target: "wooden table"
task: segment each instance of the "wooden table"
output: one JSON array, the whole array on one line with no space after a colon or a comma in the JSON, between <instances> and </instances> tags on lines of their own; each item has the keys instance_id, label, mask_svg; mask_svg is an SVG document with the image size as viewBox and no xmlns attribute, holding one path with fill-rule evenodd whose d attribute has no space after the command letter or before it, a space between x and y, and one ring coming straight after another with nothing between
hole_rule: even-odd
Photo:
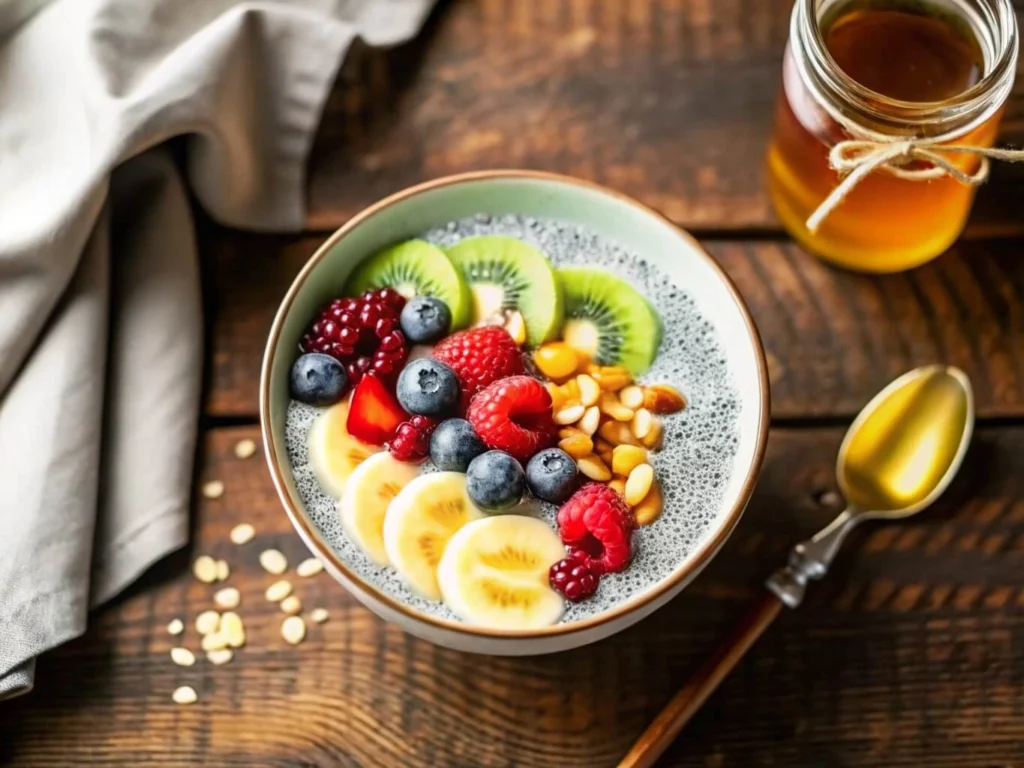
<instances>
[{"instance_id":1,"label":"wooden table","mask_svg":"<svg viewBox=\"0 0 1024 768\"><path fill-rule=\"evenodd\" d=\"M975 384L980 425L960 478L931 512L904 524L870 526L854 534L826 582L814 587L801 611L785 613L663 758L665 766L995 766L1024 764L1024 229L1021 168L1000 167L981 198L965 239L937 262L904 275L873 277L830 270L785 239L765 195L762 160L792 0L464 0L441 5L419 41L390 53L354 52L342 71L311 160L309 234L282 237L252 235L201 223L209 333L208 381L197 480L221 479L228 490L220 500L196 499L193 548L164 562L130 593L94 617L89 635L40 660L37 691L0 709L0 761L23 766L115 765L350 766L611 766L758 594L762 580L795 543L837 512L832 462L847 421L883 383L914 365L942 361L964 368ZM232 448L242 438L256 438L256 383L265 332L289 281L329 230L364 205L407 184L461 170L513 166L554 170L595 180L636 196L696 233L735 280L752 308L769 352L773 392L773 428L763 475L747 514L720 557L678 599L636 627L586 649L550 657L509 659L465 655L433 647L380 622L323 575L300 584L304 603L328 607L331 618L294 649L278 636L280 617L261 595L272 579L257 565L258 552L274 545L296 562L306 554L279 507L261 458L237 459ZM226 667L175 668L168 659L167 621L209 608L211 589L191 578L187 563L196 552L229 558L249 630L249 645ZM1024 140L1024 83L1011 98L1004 129L1007 141ZM202 700L192 708L173 705L169 693L183 681L196 685ZM241 549L228 542L230 527L245 520L257 526L257 540Z\"/></svg>"}]
</instances>

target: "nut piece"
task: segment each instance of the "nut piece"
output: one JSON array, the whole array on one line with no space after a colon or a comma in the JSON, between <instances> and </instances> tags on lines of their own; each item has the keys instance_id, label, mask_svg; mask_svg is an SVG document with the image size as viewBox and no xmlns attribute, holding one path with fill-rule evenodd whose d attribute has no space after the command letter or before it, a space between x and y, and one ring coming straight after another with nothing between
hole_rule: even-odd
<instances>
[{"instance_id":1,"label":"nut piece","mask_svg":"<svg viewBox=\"0 0 1024 768\"><path fill-rule=\"evenodd\" d=\"M630 409L624 406L612 392L603 392L600 398L599 406L600 411L617 421L624 422L628 422L632 420L634 416L634 412Z\"/></svg>"},{"instance_id":2,"label":"nut piece","mask_svg":"<svg viewBox=\"0 0 1024 768\"><path fill-rule=\"evenodd\" d=\"M201 491L204 497L211 499L215 499L219 498L223 495L225 488L223 482L215 480L203 484Z\"/></svg>"},{"instance_id":3,"label":"nut piece","mask_svg":"<svg viewBox=\"0 0 1024 768\"><path fill-rule=\"evenodd\" d=\"M595 405L588 408L577 424L580 431L590 436L594 435L598 428L600 423L600 409Z\"/></svg>"},{"instance_id":4,"label":"nut piece","mask_svg":"<svg viewBox=\"0 0 1024 768\"><path fill-rule=\"evenodd\" d=\"M553 419L556 424L564 426L573 424L580 420L584 415L586 408L581 404L565 406L554 414Z\"/></svg>"},{"instance_id":5,"label":"nut piece","mask_svg":"<svg viewBox=\"0 0 1024 768\"><path fill-rule=\"evenodd\" d=\"M256 451L256 443L250 439L244 439L235 444L234 451L236 457L240 459L246 459L252 457Z\"/></svg>"},{"instance_id":6,"label":"nut piece","mask_svg":"<svg viewBox=\"0 0 1024 768\"><path fill-rule=\"evenodd\" d=\"M217 591L214 595L214 601L219 607L227 609L235 609L240 603L240 594L239 590L233 587L229 587Z\"/></svg>"},{"instance_id":7,"label":"nut piece","mask_svg":"<svg viewBox=\"0 0 1024 768\"><path fill-rule=\"evenodd\" d=\"M647 452L642 448L630 445L620 445L615 448L613 454L612 470L614 474L626 477L630 474L635 467L647 461Z\"/></svg>"},{"instance_id":8,"label":"nut piece","mask_svg":"<svg viewBox=\"0 0 1024 768\"><path fill-rule=\"evenodd\" d=\"M291 595L280 602L280 608L285 614L294 615L300 613L302 607L300 599L296 595Z\"/></svg>"},{"instance_id":9,"label":"nut piece","mask_svg":"<svg viewBox=\"0 0 1024 768\"><path fill-rule=\"evenodd\" d=\"M644 446L652 450L657 450L661 448L663 442L664 430L661 420L652 416L652 422L651 429L647 436L641 440Z\"/></svg>"},{"instance_id":10,"label":"nut piece","mask_svg":"<svg viewBox=\"0 0 1024 768\"><path fill-rule=\"evenodd\" d=\"M626 482L624 496L628 505L635 506L645 499L651 488L654 480L654 471L652 465L644 463L637 466L630 472Z\"/></svg>"},{"instance_id":11,"label":"nut piece","mask_svg":"<svg viewBox=\"0 0 1024 768\"><path fill-rule=\"evenodd\" d=\"M586 436L586 433L576 427L564 427L559 430L559 439L566 439L572 437L581 435Z\"/></svg>"},{"instance_id":12,"label":"nut piece","mask_svg":"<svg viewBox=\"0 0 1024 768\"><path fill-rule=\"evenodd\" d=\"M168 623L167 628L168 633L174 636L180 635L184 630L184 624L180 619L176 618Z\"/></svg>"},{"instance_id":13,"label":"nut piece","mask_svg":"<svg viewBox=\"0 0 1024 768\"><path fill-rule=\"evenodd\" d=\"M581 374L576 377L576 381L579 387L580 393L580 400L583 405L588 407L596 404L601 394L600 388L597 382L588 374Z\"/></svg>"},{"instance_id":14,"label":"nut piece","mask_svg":"<svg viewBox=\"0 0 1024 768\"><path fill-rule=\"evenodd\" d=\"M268 572L274 575L279 575L285 572L287 568L287 559L281 552L275 549L268 549L260 553L259 559L261 566Z\"/></svg>"},{"instance_id":15,"label":"nut piece","mask_svg":"<svg viewBox=\"0 0 1024 768\"><path fill-rule=\"evenodd\" d=\"M575 436L564 439L559 442L558 446L573 458L578 459L593 453L594 447L592 439L585 435L580 434Z\"/></svg>"},{"instance_id":16,"label":"nut piece","mask_svg":"<svg viewBox=\"0 0 1024 768\"><path fill-rule=\"evenodd\" d=\"M170 649L170 655L173 662L174 663L179 666L189 667L194 665L195 661L195 657L193 653L187 649L182 647L175 647Z\"/></svg>"},{"instance_id":17,"label":"nut piece","mask_svg":"<svg viewBox=\"0 0 1024 768\"><path fill-rule=\"evenodd\" d=\"M215 566L216 568L216 576L218 581L223 581L227 579L230 574L230 569L228 563L224 560L216 560Z\"/></svg>"},{"instance_id":18,"label":"nut piece","mask_svg":"<svg viewBox=\"0 0 1024 768\"><path fill-rule=\"evenodd\" d=\"M192 570L195 577L200 581L204 583L212 583L217 580L217 565L215 560L211 556L204 555L199 557L194 561Z\"/></svg>"},{"instance_id":19,"label":"nut piece","mask_svg":"<svg viewBox=\"0 0 1024 768\"><path fill-rule=\"evenodd\" d=\"M233 648L237 648L242 647L245 643L246 637L243 622L238 614L230 611L222 615L220 632L226 639L229 646Z\"/></svg>"},{"instance_id":20,"label":"nut piece","mask_svg":"<svg viewBox=\"0 0 1024 768\"><path fill-rule=\"evenodd\" d=\"M612 421L606 421L598 430L599 436L614 446L625 444L642 447L641 443L633 436L627 424L622 422Z\"/></svg>"},{"instance_id":21,"label":"nut piece","mask_svg":"<svg viewBox=\"0 0 1024 768\"><path fill-rule=\"evenodd\" d=\"M313 557L300 562L296 569L298 577L307 578L320 573L324 568L322 561L317 558Z\"/></svg>"},{"instance_id":22,"label":"nut piece","mask_svg":"<svg viewBox=\"0 0 1024 768\"><path fill-rule=\"evenodd\" d=\"M686 400L680 392L670 385L666 384L655 384L644 387L644 407L655 414L664 415L673 414L685 408Z\"/></svg>"},{"instance_id":23,"label":"nut piece","mask_svg":"<svg viewBox=\"0 0 1024 768\"><path fill-rule=\"evenodd\" d=\"M252 540L255 534L255 530L253 526L247 523L243 523L234 527L230 533L230 538L233 543L240 545L247 543Z\"/></svg>"},{"instance_id":24,"label":"nut piece","mask_svg":"<svg viewBox=\"0 0 1024 768\"><path fill-rule=\"evenodd\" d=\"M304 640L306 633L306 624L300 616L290 616L283 621L281 628L281 633L286 642L292 645L296 645L300 643Z\"/></svg>"},{"instance_id":25,"label":"nut piece","mask_svg":"<svg viewBox=\"0 0 1024 768\"><path fill-rule=\"evenodd\" d=\"M560 386L552 382L544 384L552 399L552 407L553 411L559 410L565 403L567 399L566 394Z\"/></svg>"},{"instance_id":26,"label":"nut piece","mask_svg":"<svg viewBox=\"0 0 1024 768\"><path fill-rule=\"evenodd\" d=\"M635 414L630 424L631 433L641 442L650 432L653 427L654 418L650 411L645 408L640 408Z\"/></svg>"},{"instance_id":27,"label":"nut piece","mask_svg":"<svg viewBox=\"0 0 1024 768\"><path fill-rule=\"evenodd\" d=\"M623 405L635 411L644 405L644 391L638 386L634 385L630 385L621 390L619 394L619 398Z\"/></svg>"},{"instance_id":28,"label":"nut piece","mask_svg":"<svg viewBox=\"0 0 1024 768\"><path fill-rule=\"evenodd\" d=\"M196 692L191 686L181 686L172 693L172 699L175 703L184 705L194 703L199 699Z\"/></svg>"},{"instance_id":29,"label":"nut piece","mask_svg":"<svg viewBox=\"0 0 1024 768\"><path fill-rule=\"evenodd\" d=\"M205 635L217 632L220 626L221 618L220 614L216 611L212 610L208 610L199 614L196 619L195 624L197 632L201 635Z\"/></svg>"},{"instance_id":30,"label":"nut piece","mask_svg":"<svg viewBox=\"0 0 1024 768\"><path fill-rule=\"evenodd\" d=\"M617 492L620 496L624 496L625 490L625 479L621 477L616 477L608 482L608 487Z\"/></svg>"},{"instance_id":31,"label":"nut piece","mask_svg":"<svg viewBox=\"0 0 1024 768\"><path fill-rule=\"evenodd\" d=\"M586 477L599 482L606 482L612 478L612 474L604 462L597 456L592 454L576 460L579 469Z\"/></svg>"},{"instance_id":32,"label":"nut piece","mask_svg":"<svg viewBox=\"0 0 1024 768\"><path fill-rule=\"evenodd\" d=\"M203 636L201 643L201 649L207 652L219 650L226 648L229 643L227 636L221 631L216 631Z\"/></svg>"},{"instance_id":33,"label":"nut piece","mask_svg":"<svg viewBox=\"0 0 1024 768\"><path fill-rule=\"evenodd\" d=\"M310 619L317 624L322 624L327 620L329 615L327 610L323 608L315 608L310 615Z\"/></svg>"},{"instance_id":34,"label":"nut piece","mask_svg":"<svg viewBox=\"0 0 1024 768\"><path fill-rule=\"evenodd\" d=\"M637 525L642 526L647 525L655 521L662 514L664 502L662 493L659 482L655 481L652 486L650 491L645 499L632 509Z\"/></svg>"},{"instance_id":35,"label":"nut piece","mask_svg":"<svg viewBox=\"0 0 1024 768\"><path fill-rule=\"evenodd\" d=\"M617 366L596 366L590 365L587 372L596 380L600 388L604 391L616 392L632 384L633 379L630 373L624 368Z\"/></svg>"},{"instance_id":36,"label":"nut piece","mask_svg":"<svg viewBox=\"0 0 1024 768\"><path fill-rule=\"evenodd\" d=\"M504 326L506 331L510 334L517 345L521 346L525 343L527 336L527 331L524 319L520 311L514 310L509 313L508 318Z\"/></svg>"},{"instance_id":37,"label":"nut piece","mask_svg":"<svg viewBox=\"0 0 1024 768\"><path fill-rule=\"evenodd\" d=\"M266 599L271 602L279 602L289 596L292 591L292 586L290 582L286 580L279 580L268 587L265 593Z\"/></svg>"},{"instance_id":38,"label":"nut piece","mask_svg":"<svg viewBox=\"0 0 1024 768\"><path fill-rule=\"evenodd\" d=\"M228 648L219 649L208 651L206 655L207 659L213 664L219 666L227 663L231 661L233 657L233 651Z\"/></svg>"}]
</instances>

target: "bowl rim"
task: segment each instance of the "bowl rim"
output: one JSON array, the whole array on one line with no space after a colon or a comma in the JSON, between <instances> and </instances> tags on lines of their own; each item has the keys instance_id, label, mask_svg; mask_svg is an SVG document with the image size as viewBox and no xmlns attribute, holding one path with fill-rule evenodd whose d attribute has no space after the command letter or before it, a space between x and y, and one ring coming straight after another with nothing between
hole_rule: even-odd
<instances>
[{"instance_id":1,"label":"bowl rim","mask_svg":"<svg viewBox=\"0 0 1024 768\"><path fill-rule=\"evenodd\" d=\"M759 333L747 306L732 280L692 235L661 214L632 197L597 183L554 172L518 169L493 169L465 172L441 177L404 188L364 208L331 234L310 257L294 279L276 312L268 338L261 369L259 400L259 411L264 452L276 492L292 524L308 547L338 573L353 587L406 619L471 637L529 640L576 634L623 618L656 601L697 575L726 541L740 520L754 489L765 456L770 420L770 388L765 350ZM291 500L285 485L284 473L272 439L270 413L270 377L272 364L284 322L296 297L315 267L346 235L381 211L414 196L443 187L490 179L532 180L574 186L601 193L666 223L712 268L734 301L753 343L761 398L754 453L736 500L717 530L680 567L649 590L607 610L579 621L531 630L492 629L438 617L418 610L382 592L345 565Z\"/></svg>"}]
</instances>

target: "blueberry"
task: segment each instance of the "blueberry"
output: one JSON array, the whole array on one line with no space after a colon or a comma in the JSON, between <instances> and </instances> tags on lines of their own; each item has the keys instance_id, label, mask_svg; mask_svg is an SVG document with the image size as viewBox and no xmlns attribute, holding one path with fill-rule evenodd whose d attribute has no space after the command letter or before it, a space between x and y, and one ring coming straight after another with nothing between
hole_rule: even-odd
<instances>
[{"instance_id":1,"label":"blueberry","mask_svg":"<svg viewBox=\"0 0 1024 768\"><path fill-rule=\"evenodd\" d=\"M290 374L290 386L291 396L297 400L315 406L327 406L339 401L347 387L348 381L343 365L332 357L322 353L308 353L300 356L292 366Z\"/></svg>"},{"instance_id":2,"label":"blueberry","mask_svg":"<svg viewBox=\"0 0 1024 768\"><path fill-rule=\"evenodd\" d=\"M566 501L576 489L578 482L578 470L576 462L563 449L551 448L539 452L529 460L526 470L526 477L532 493L538 498L556 504Z\"/></svg>"},{"instance_id":3,"label":"blueberry","mask_svg":"<svg viewBox=\"0 0 1024 768\"><path fill-rule=\"evenodd\" d=\"M471 500L482 510L490 512L502 512L517 504L521 500L526 488L526 476L521 464L510 455L502 451L493 450L482 454L471 461L466 473L467 485L467 492Z\"/></svg>"},{"instance_id":4,"label":"blueberry","mask_svg":"<svg viewBox=\"0 0 1024 768\"><path fill-rule=\"evenodd\" d=\"M451 368L437 360L422 358L410 362L402 371L397 381L396 395L403 408L410 413L428 416L441 416L453 409L459 398L459 388L457 378Z\"/></svg>"},{"instance_id":5,"label":"blueberry","mask_svg":"<svg viewBox=\"0 0 1024 768\"><path fill-rule=\"evenodd\" d=\"M402 331L410 342L418 344L428 344L439 340L447 334L450 328L452 319L449 307L440 299L430 296L416 296L405 304L400 315L400 323Z\"/></svg>"},{"instance_id":6,"label":"blueberry","mask_svg":"<svg viewBox=\"0 0 1024 768\"><path fill-rule=\"evenodd\" d=\"M441 423L433 432L430 443L430 457L437 468L444 471L466 472L471 461L488 449L476 433L470 423L463 419L450 419Z\"/></svg>"}]
</instances>

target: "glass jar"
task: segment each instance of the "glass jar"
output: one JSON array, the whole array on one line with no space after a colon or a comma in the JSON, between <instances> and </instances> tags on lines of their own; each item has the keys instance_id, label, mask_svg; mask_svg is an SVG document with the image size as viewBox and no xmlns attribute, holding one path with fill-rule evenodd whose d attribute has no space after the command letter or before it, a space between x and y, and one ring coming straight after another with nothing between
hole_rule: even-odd
<instances>
[{"instance_id":1,"label":"glass jar","mask_svg":"<svg viewBox=\"0 0 1024 768\"><path fill-rule=\"evenodd\" d=\"M1011 0L930 0L909 5L933 13L957 14L975 38L981 59L978 80L961 92L933 101L907 101L882 95L846 75L826 46L826 30L849 8L891 7L893 2L872 4L869 0L795 0L783 70L783 84L777 104L768 161L770 191L777 214L788 231L809 250L843 267L874 272L894 272L918 266L944 252L962 232L977 189L941 172L926 180L906 178L901 169L920 170L934 167L924 159L902 158L873 170L850 189L813 231L806 223L843 179L830 165L829 153L837 143L848 140L865 140L881 144L926 139L939 151L943 145L991 147L995 141L1004 103L1013 86L1018 46L1016 19ZM971 153L949 153L942 156L967 175L976 174L986 160Z\"/></svg>"}]
</instances>

